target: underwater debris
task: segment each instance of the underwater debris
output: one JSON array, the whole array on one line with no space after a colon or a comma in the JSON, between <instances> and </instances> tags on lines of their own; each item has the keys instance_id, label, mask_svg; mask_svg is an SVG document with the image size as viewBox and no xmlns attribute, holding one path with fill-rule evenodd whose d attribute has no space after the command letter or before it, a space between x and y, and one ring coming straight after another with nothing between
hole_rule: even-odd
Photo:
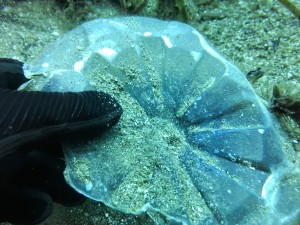
<instances>
[{"instance_id":1,"label":"underwater debris","mask_svg":"<svg viewBox=\"0 0 300 225\"><path fill-rule=\"evenodd\" d=\"M282 197L295 192L294 184L288 185L283 182L288 172L295 167L290 161L295 155L288 143L282 146L283 138L278 135L278 127L240 70L215 51L198 31L183 23L143 17L117 17L108 19L99 19L85 23L66 34L54 43L34 62L25 66L25 74L29 76L51 71L63 80L68 79L58 73L62 70L80 73L98 89L105 91L118 99L125 111L118 127L103 135L92 140L80 140L64 142L67 166L64 176L69 184L81 193L120 211L135 214L145 212L158 224L170 224L176 221L177 224L218 224L221 220L224 224L255 223L259 217L260 222L267 224L275 221L282 225L286 220L299 219L290 217L291 212L298 212L299 195L290 200L283 202ZM44 85L49 87L49 77L45 77ZM162 216L168 220L161 223Z\"/></svg>"}]
</instances>

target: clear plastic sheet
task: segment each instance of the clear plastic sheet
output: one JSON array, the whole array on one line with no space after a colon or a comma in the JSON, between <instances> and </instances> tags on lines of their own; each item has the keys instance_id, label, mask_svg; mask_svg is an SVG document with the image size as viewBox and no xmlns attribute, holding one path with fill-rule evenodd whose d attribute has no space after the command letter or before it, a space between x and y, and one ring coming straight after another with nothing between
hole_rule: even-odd
<instances>
[{"instance_id":1,"label":"clear plastic sheet","mask_svg":"<svg viewBox=\"0 0 300 225\"><path fill-rule=\"evenodd\" d=\"M143 17L120 17L108 19L100 19L85 23L64 35L50 46L35 62L25 65L25 74L34 79L26 88L49 91L80 91L93 88L105 91L118 99L124 109L124 113L118 125L100 137L89 140L73 140L64 143L67 166L65 173L66 180L74 189L92 199L102 202L111 207L128 213L137 214L146 211L157 224L275 224L297 223L300 216L300 188L299 169L291 163L295 156L287 140L277 124L257 96L241 71L225 59L211 47L200 33L188 25L178 22L169 22Z\"/></svg>"}]
</instances>

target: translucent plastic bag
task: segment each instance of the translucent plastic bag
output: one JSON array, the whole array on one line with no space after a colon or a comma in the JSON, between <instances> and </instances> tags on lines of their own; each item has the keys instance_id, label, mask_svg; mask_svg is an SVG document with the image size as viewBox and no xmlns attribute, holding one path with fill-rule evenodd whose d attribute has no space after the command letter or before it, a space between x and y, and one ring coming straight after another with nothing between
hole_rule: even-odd
<instances>
[{"instance_id":1,"label":"translucent plastic bag","mask_svg":"<svg viewBox=\"0 0 300 225\"><path fill-rule=\"evenodd\" d=\"M157 224L260 224L283 224L298 221L300 214L299 169L290 162L294 159L293 151L276 123L257 96L240 70L226 60L209 45L200 33L188 25L178 22L169 22L143 17L118 17L110 19L100 19L85 23L64 35L48 48L41 57L34 62L25 66L25 71L28 77L36 75L31 83L27 84L27 88L49 91L80 91L93 88L105 91L118 99L124 110L122 117L118 125L100 137L89 140L75 140L64 143L67 166L65 173L66 180L74 189L92 199L102 202L111 207L128 213L137 214L146 211Z\"/></svg>"}]
</instances>

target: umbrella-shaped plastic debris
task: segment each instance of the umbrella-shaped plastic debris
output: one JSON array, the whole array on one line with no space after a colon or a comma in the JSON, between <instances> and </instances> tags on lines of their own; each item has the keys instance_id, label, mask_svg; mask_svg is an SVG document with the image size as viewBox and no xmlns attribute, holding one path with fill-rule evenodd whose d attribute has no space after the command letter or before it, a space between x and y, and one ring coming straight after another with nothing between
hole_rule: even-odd
<instances>
[{"instance_id":1,"label":"umbrella-shaped plastic debris","mask_svg":"<svg viewBox=\"0 0 300 225\"><path fill-rule=\"evenodd\" d=\"M53 44L33 63L26 65L25 70L28 77L33 77L27 88L52 91L79 91L94 88L105 91L117 98L125 111L118 125L106 133L93 139L71 140L64 143L67 166L65 176L68 183L79 192L95 200L100 201L115 209L134 214L144 212L148 213L156 224L282 224L297 221L300 213L299 170L293 164L294 156L287 140L270 114L256 95L240 70L226 60L210 46L200 33L188 25L178 22L167 22L151 18L137 17L120 17L109 19L99 19L85 23L64 35ZM43 77L31 75L44 73Z\"/></svg>"}]
</instances>

